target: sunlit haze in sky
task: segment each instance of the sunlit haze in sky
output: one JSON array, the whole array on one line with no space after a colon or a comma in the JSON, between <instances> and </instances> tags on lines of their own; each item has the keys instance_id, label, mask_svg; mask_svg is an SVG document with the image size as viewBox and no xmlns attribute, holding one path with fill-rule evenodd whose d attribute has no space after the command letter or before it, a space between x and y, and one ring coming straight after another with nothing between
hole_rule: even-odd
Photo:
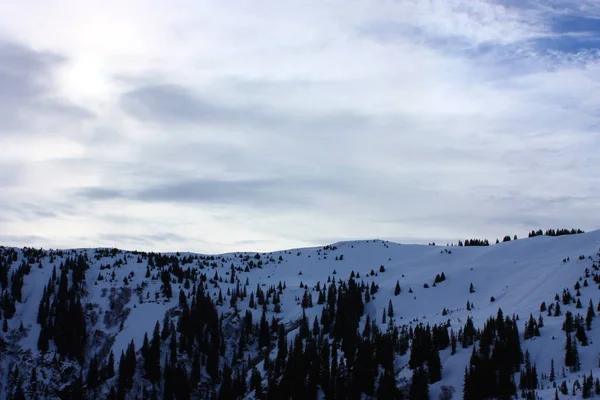
<instances>
[{"instance_id":1,"label":"sunlit haze in sky","mask_svg":"<svg viewBox=\"0 0 600 400\"><path fill-rule=\"evenodd\" d=\"M0 244L21 247L113 247L154 251L187 250L200 252L263 251L330 243L342 240L378 238L412 243L447 242L470 238L496 239L540 228L579 228L590 230L600 227L600 1L512 0L283 1L23 0L0 3Z\"/></svg>"}]
</instances>

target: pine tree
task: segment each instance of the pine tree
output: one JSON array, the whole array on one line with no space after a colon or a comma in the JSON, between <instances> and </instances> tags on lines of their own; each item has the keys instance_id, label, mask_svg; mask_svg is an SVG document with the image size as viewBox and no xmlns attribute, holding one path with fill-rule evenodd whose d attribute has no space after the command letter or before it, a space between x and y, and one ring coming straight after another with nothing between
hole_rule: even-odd
<instances>
[{"instance_id":1,"label":"pine tree","mask_svg":"<svg viewBox=\"0 0 600 400\"><path fill-rule=\"evenodd\" d=\"M170 320L169 315L167 312L163 320L163 326L161 334L161 337L162 341L165 341L168 337L170 333L169 324L170 326Z\"/></svg>"},{"instance_id":2,"label":"pine tree","mask_svg":"<svg viewBox=\"0 0 600 400\"><path fill-rule=\"evenodd\" d=\"M587 330L591 330L591 325L593 320L595 316L594 308L592 303L591 299L590 299L587 311L586 320L586 328Z\"/></svg>"},{"instance_id":3,"label":"pine tree","mask_svg":"<svg viewBox=\"0 0 600 400\"><path fill-rule=\"evenodd\" d=\"M425 370L422 366L418 366L413 372L412 378L409 391L411 399L416 399L429 400L429 387L427 374Z\"/></svg>"},{"instance_id":4,"label":"pine tree","mask_svg":"<svg viewBox=\"0 0 600 400\"><path fill-rule=\"evenodd\" d=\"M588 344L588 339L583 326L582 325L578 325L576 331L576 338L580 341L582 346L587 346Z\"/></svg>"},{"instance_id":5,"label":"pine tree","mask_svg":"<svg viewBox=\"0 0 600 400\"><path fill-rule=\"evenodd\" d=\"M87 377L87 383L88 387L92 389L96 387L99 383L98 362L96 355L94 355L91 360L89 365Z\"/></svg>"},{"instance_id":6,"label":"pine tree","mask_svg":"<svg viewBox=\"0 0 600 400\"><path fill-rule=\"evenodd\" d=\"M451 355L453 355L456 353L457 343L457 339L453 329L451 332Z\"/></svg>"},{"instance_id":7,"label":"pine tree","mask_svg":"<svg viewBox=\"0 0 600 400\"><path fill-rule=\"evenodd\" d=\"M108 379L112 378L115 374L114 363L115 360L113 351L111 350L108 361L106 367L106 378Z\"/></svg>"},{"instance_id":8,"label":"pine tree","mask_svg":"<svg viewBox=\"0 0 600 400\"><path fill-rule=\"evenodd\" d=\"M25 394L22 387L22 382L20 378L17 383L17 387L16 388L13 396L13 400L26 400Z\"/></svg>"},{"instance_id":9,"label":"pine tree","mask_svg":"<svg viewBox=\"0 0 600 400\"><path fill-rule=\"evenodd\" d=\"M377 392L377 400L394 400L398 398L397 394L397 390L394 377L392 373L388 370L384 370L380 377Z\"/></svg>"},{"instance_id":10,"label":"pine tree","mask_svg":"<svg viewBox=\"0 0 600 400\"><path fill-rule=\"evenodd\" d=\"M431 350L431 354L428 360L428 370L429 382L433 384L434 383L440 381L442 378L442 367L438 348L434 344L434 348Z\"/></svg>"},{"instance_id":11,"label":"pine tree","mask_svg":"<svg viewBox=\"0 0 600 400\"><path fill-rule=\"evenodd\" d=\"M566 383L566 381L562 381L562 382L559 388L561 393L564 395L567 395L568 393L568 389Z\"/></svg>"},{"instance_id":12,"label":"pine tree","mask_svg":"<svg viewBox=\"0 0 600 400\"><path fill-rule=\"evenodd\" d=\"M47 352L49 348L49 341L47 329L45 326L42 326L40 332L38 339L37 346L38 346L38 350L43 353Z\"/></svg>"},{"instance_id":13,"label":"pine tree","mask_svg":"<svg viewBox=\"0 0 600 400\"><path fill-rule=\"evenodd\" d=\"M37 371L35 367L32 370L30 377L30 381L29 392L30 394L35 395L37 391L38 381L37 375Z\"/></svg>"},{"instance_id":14,"label":"pine tree","mask_svg":"<svg viewBox=\"0 0 600 400\"><path fill-rule=\"evenodd\" d=\"M565 358L565 366L570 367L572 371L579 371L579 357L577 347L577 342L572 340L570 333L566 334Z\"/></svg>"},{"instance_id":15,"label":"pine tree","mask_svg":"<svg viewBox=\"0 0 600 400\"><path fill-rule=\"evenodd\" d=\"M172 400L174 397L174 390L173 385L174 379L172 368L168 361L165 355L164 369L163 374L164 379L163 396L163 400Z\"/></svg>"},{"instance_id":16,"label":"pine tree","mask_svg":"<svg viewBox=\"0 0 600 400\"><path fill-rule=\"evenodd\" d=\"M268 323L266 319L266 312L263 310L259 326L259 330L258 341L259 348L262 348L268 346L270 342L270 334L269 327ZM304 313L304 317L306 317L305 315Z\"/></svg>"},{"instance_id":17,"label":"pine tree","mask_svg":"<svg viewBox=\"0 0 600 400\"><path fill-rule=\"evenodd\" d=\"M476 394L474 392L474 387L471 374L469 367L465 367L465 369L463 381L463 399L466 400L473 400L477 398Z\"/></svg>"},{"instance_id":18,"label":"pine tree","mask_svg":"<svg viewBox=\"0 0 600 400\"><path fill-rule=\"evenodd\" d=\"M175 332L172 332L171 336L170 347L170 361L171 365L176 365L177 361L177 342L176 337L177 337Z\"/></svg>"},{"instance_id":19,"label":"pine tree","mask_svg":"<svg viewBox=\"0 0 600 400\"><path fill-rule=\"evenodd\" d=\"M144 361L144 366L147 378L152 382L155 383L159 381L161 376L160 364L161 354L160 350L161 344L160 325L157 320L153 333L150 345L147 351L147 354Z\"/></svg>"}]
</instances>

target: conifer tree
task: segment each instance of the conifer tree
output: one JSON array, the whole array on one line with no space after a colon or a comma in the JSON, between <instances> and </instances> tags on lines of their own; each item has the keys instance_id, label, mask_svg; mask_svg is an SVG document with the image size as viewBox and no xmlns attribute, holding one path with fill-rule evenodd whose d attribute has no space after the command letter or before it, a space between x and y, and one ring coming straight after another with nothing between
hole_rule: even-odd
<instances>
[{"instance_id":1,"label":"conifer tree","mask_svg":"<svg viewBox=\"0 0 600 400\"><path fill-rule=\"evenodd\" d=\"M266 319L266 312L263 310L259 326L258 341L259 348L262 348L268 346L270 342L270 334L269 327L268 323ZM305 314L303 314L304 316L305 318Z\"/></svg>"},{"instance_id":2,"label":"conifer tree","mask_svg":"<svg viewBox=\"0 0 600 400\"><path fill-rule=\"evenodd\" d=\"M388 370L384 370L380 377L377 392L377 400L394 400L398 398L397 394L397 390L394 377L392 373Z\"/></svg>"},{"instance_id":3,"label":"conifer tree","mask_svg":"<svg viewBox=\"0 0 600 400\"><path fill-rule=\"evenodd\" d=\"M429 387L427 373L425 369L421 366L413 370L413 373L409 391L410 391L410 399L416 399L429 400Z\"/></svg>"},{"instance_id":4,"label":"conifer tree","mask_svg":"<svg viewBox=\"0 0 600 400\"><path fill-rule=\"evenodd\" d=\"M591 330L591 325L593 320L595 316L594 308L592 303L591 299L590 299L587 311L586 320L586 328L587 330Z\"/></svg>"},{"instance_id":5,"label":"conifer tree","mask_svg":"<svg viewBox=\"0 0 600 400\"><path fill-rule=\"evenodd\" d=\"M578 325L576 331L576 338L580 341L582 346L586 346L588 345L588 341L587 336L585 332L584 328L582 325Z\"/></svg>"},{"instance_id":6,"label":"conifer tree","mask_svg":"<svg viewBox=\"0 0 600 400\"><path fill-rule=\"evenodd\" d=\"M434 383L440 381L442 378L442 367L438 348L434 345L428 360L428 372L429 382L433 384Z\"/></svg>"},{"instance_id":7,"label":"conifer tree","mask_svg":"<svg viewBox=\"0 0 600 400\"><path fill-rule=\"evenodd\" d=\"M91 360L89 366L88 370L87 379L86 379L88 387L93 389L94 388L98 385L99 381L98 366L98 361L96 355L94 355Z\"/></svg>"},{"instance_id":8,"label":"conifer tree","mask_svg":"<svg viewBox=\"0 0 600 400\"><path fill-rule=\"evenodd\" d=\"M115 360L113 351L111 350L106 366L106 378L108 379L112 378L115 374L114 362Z\"/></svg>"},{"instance_id":9,"label":"conifer tree","mask_svg":"<svg viewBox=\"0 0 600 400\"><path fill-rule=\"evenodd\" d=\"M393 306L391 300L389 300L387 311L387 314L390 319L391 320L394 316L394 311Z\"/></svg>"},{"instance_id":10,"label":"conifer tree","mask_svg":"<svg viewBox=\"0 0 600 400\"><path fill-rule=\"evenodd\" d=\"M578 371L579 367L578 368L579 362L579 358L576 341L572 340L570 333L566 333L565 359L565 366L570 367L574 371Z\"/></svg>"},{"instance_id":11,"label":"conifer tree","mask_svg":"<svg viewBox=\"0 0 600 400\"><path fill-rule=\"evenodd\" d=\"M153 383L157 383L160 379L161 375L160 366L161 353L160 350L161 344L160 325L158 321L157 321L154 329L152 338L144 360L144 366L147 378Z\"/></svg>"},{"instance_id":12,"label":"conifer tree","mask_svg":"<svg viewBox=\"0 0 600 400\"><path fill-rule=\"evenodd\" d=\"M13 395L13 400L26 400L26 397L22 387L22 383L21 379L18 379L15 391Z\"/></svg>"}]
</instances>

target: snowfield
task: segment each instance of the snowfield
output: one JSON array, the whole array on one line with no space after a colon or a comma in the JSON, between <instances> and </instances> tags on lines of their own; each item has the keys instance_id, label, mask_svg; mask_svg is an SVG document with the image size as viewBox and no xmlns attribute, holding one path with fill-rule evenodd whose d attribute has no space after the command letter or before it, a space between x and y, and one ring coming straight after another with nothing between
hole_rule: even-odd
<instances>
[{"instance_id":1,"label":"snowfield","mask_svg":"<svg viewBox=\"0 0 600 400\"><path fill-rule=\"evenodd\" d=\"M538 397L552 399L555 391L546 376L550 373L550 362L554 360L558 384L565 380L571 394L573 382L584 374L600 376L600 321L596 318L588 332L589 346L579 348L581 370L574 373L563 367L565 354L564 314L568 311L585 316L590 299L596 309L600 299L599 286L587 272L592 275L599 264L600 231L556 237L540 236L481 247L406 245L378 240L343 242L321 247L296 249L266 253L235 253L207 256L185 253L169 254L191 261L179 264L183 270L194 269L208 278L208 292L215 301L221 296L224 301L217 307L225 323L224 332L230 339L225 358L230 358L236 342L236 325L248 308L255 322L260 319L263 310L249 308L249 297L237 301L236 308L231 308L228 294L247 282L248 294L259 286L264 290L285 283L286 288L281 295L281 312L268 308L267 321L274 317L291 328L304 312L300 302L307 286L312 290L314 306L305 310L309 322L321 315L322 305L318 305L315 286L332 280L347 280L352 272L356 281L379 285L379 290L365 306L365 313L379 323L391 300L394 309L396 325L437 324L449 322L452 329L459 330L470 315L476 327L481 328L487 319L502 309L505 315L518 315L523 352L528 351L540 375ZM2 358L0 373L3 378L0 398L7 398L10 389L9 374L16 364L26 377L34 366L49 386L56 379L44 360L52 358L47 353L44 358L36 348L41 326L36 321L43 290L52 274L52 268L67 258L82 254L86 255L91 267L86 274L87 293L82 298L87 320L88 344L86 351L87 363L93 354L101 354L103 360L112 348L117 361L132 340L139 352L146 332L150 338L157 320L162 325L166 312L177 322L180 289L189 300L194 283L188 288L174 276L171 277L173 296L165 299L161 290L162 283L156 269L146 278L148 259L144 253L121 251L96 257L98 249L63 250L63 256L50 257L48 252L32 265L31 272L24 277L22 302L17 302L15 316L8 321L8 332L0 333L12 349ZM442 385L455 387L454 399L461 399L464 372L473 349L458 346L457 353L451 356L449 348L440 352L443 369L441 382L430 385L430 398L437 399ZM584 308L577 309L575 304L561 305L563 316L554 317L540 311L540 303L553 304L566 288L575 296L574 286L578 281L581 285L579 298ZM523 340L524 325L531 313L536 320L542 315L544 323L539 337ZM411 378L407 355L396 359L398 378ZM18 249L18 257L8 274L24 260L23 250ZM447 279L434 285L435 276L442 273ZM116 377L102 388L100 393L106 394ZM579 390L575 396L559 395L561 399L582 397ZM394 294L397 281L402 289L399 295ZM231 282L231 266L235 269L235 283ZM288 335L288 342L293 342L293 330ZM17 335L22 322L25 333ZM24 377L23 384L27 388L30 380Z\"/></svg>"}]
</instances>

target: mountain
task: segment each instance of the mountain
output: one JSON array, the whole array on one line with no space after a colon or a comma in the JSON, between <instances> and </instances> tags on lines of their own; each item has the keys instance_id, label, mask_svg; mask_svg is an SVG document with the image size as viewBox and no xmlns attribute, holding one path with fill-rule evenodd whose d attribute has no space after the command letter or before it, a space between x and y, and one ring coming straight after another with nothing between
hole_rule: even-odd
<instances>
[{"instance_id":1,"label":"mountain","mask_svg":"<svg viewBox=\"0 0 600 400\"><path fill-rule=\"evenodd\" d=\"M326 246L265 253L234 253L215 255L184 253L148 253L105 248L61 250L0 247L1 380L0 398L167 398L299 398L474 398L518 396L552 398L561 387L569 393L558 398L583 398L599 395L600 322L594 318L600 307L600 231L558 236L543 235L486 246L405 245L379 240L343 242Z\"/></svg>"}]
</instances>

